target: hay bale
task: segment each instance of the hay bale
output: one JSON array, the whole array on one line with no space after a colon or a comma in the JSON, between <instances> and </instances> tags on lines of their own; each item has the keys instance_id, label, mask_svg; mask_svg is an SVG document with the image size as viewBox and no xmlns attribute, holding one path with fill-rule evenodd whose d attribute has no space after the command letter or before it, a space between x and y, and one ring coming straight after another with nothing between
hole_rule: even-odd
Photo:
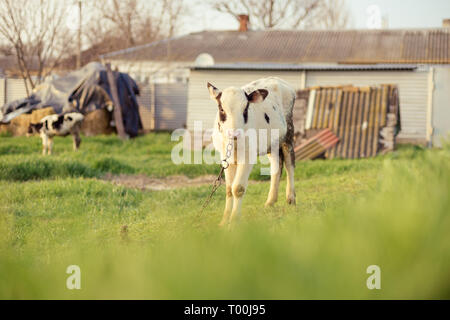
<instances>
[{"instance_id":1,"label":"hay bale","mask_svg":"<svg viewBox=\"0 0 450 320\"><path fill-rule=\"evenodd\" d=\"M32 123L36 123L40 122L40 120L46 116L53 114L55 114L55 113L52 107L49 107L45 108L39 109L32 111L31 116L31 121Z\"/></svg>"},{"instance_id":2,"label":"hay bale","mask_svg":"<svg viewBox=\"0 0 450 320\"><path fill-rule=\"evenodd\" d=\"M81 127L82 133L87 136L91 136L103 134L110 134L116 132L110 124L112 117L111 113L104 109L99 110L96 110L86 115ZM38 123L44 117L48 115L54 114L53 108L49 107L33 111L31 114L23 114L11 120L10 124L3 128L1 128L2 132L7 131L11 132L13 136L19 136L27 134L30 123Z\"/></svg>"},{"instance_id":3,"label":"hay bale","mask_svg":"<svg viewBox=\"0 0 450 320\"><path fill-rule=\"evenodd\" d=\"M112 117L111 113L104 109L100 109L89 113L86 115L82 124L81 129L82 133L87 136L91 136L103 134L110 134L116 131L112 128L110 124Z\"/></svg>"},{"instance_id":4,"label":"hay bale","mask_svg":"<svg viewBox=\"0 0 450 320\"><path fill-rule=\"evenodd\" d=\"M4 123L0 124L0 134L8 136L8 135L12 134L12 133L10 129L10 125L8 124L2 124Z\"/></svg>"},{"instance_id":5,"label":"hay bale","mask_svg":"<svg viewBox=\"0 0 450 320\"><path fill-rule=\"evenodd\" d=\"M30 125L32 117L31 114L23 114L11 120L9 127L10 130L13 136L23 136L27 134L29 125Z\"/></svg>"},{"instance_id":6,"label":"hay bale","mask_svg":"<svg viewBox=\"0 0 450 320\"><path fill-rule=\"evenodd\" d=\"M46 108L34 110L31 114L23 114L11 120L10 124L7 127L7 129L1 129L11 132L13 136L23 136L27 134L30 123L38 123L44 117L55 113L52 107L48 107Z\"/></svg>"}]
</instances>

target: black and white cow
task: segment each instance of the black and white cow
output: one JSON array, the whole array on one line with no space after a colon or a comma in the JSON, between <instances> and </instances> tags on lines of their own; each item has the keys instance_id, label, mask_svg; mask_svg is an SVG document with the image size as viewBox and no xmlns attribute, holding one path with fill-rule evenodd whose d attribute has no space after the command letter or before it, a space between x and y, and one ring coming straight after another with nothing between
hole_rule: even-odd
<instances>
[{"instance_id":1,"label":"black and white cow","mask_svg":"<svg viewBox=\"0 0 450 320\"><path fill-rule=\"evenodd\" d=\"M227 148L232 149L234 154L233 158L227 160L229 164L225 170L226 186L226 204L222 221L220 225L225 225L237 221L240 216L240 210L243 196L247 188L249 175L253 166L249 152L255 149L258 155L268 154L271 167L271 184L266 206L272 206L277 200L281 170L284 162L287 173L287 184L286 195L288 204L295 204L294 174L295 158L293 146L294 129L292 115L296 94L293 88L287 83L279 78L269 77L252 82L242 87L230 87L221 91L210 83L207 85L212 99L217 102L218 108L213 131L213 140L214 146L221 154L222 160L227 157ZM256 132L257 139L253 143L253 149L249 145L251 136L250 131ZM239 162L239 152L244 153L244 155ZM238 143L242 137L245 143ZM275 130L278 134L274 135ZM267 137L263 136L267 133Z\"/></svg>"},{"instance_id":2,"label":"black and white cow","mask_svg":"<svg viewBox=\"0 0 450 320\"><path fill-rule=\"evenodd\" d=\"M73 112L59 115L55 114L44 117L38 124L29 124L28 133L31 134L39 133L42 139L43 149L43 155L48 154L52 154L53 142L53 136L65 136L69 134L73 136L73 149L77 151L81 143L80 131L82 122L84 117L81 113Z\"/></svg>"}]
</instances>

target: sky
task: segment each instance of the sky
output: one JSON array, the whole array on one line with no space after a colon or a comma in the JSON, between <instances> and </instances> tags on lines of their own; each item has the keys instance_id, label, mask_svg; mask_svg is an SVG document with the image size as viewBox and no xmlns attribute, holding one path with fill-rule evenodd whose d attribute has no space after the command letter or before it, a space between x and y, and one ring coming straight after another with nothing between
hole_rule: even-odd
<instances>
[{"instance_id":1,"label":"sky","mask_svg":"<svg viewBox=\"0 0 450 320\"><path fill-rule=\"evenodd\" d=\"M426 28L441 27L443 18L450 18L450 0L345 0L352 16L352 23L351 27L359 29L363 28L367 28L367 23L369 19L369 15L367 11L369 6L374 5L378 6L381 17L386 19L388 28ZM186 33L210 29L222 30L227 29L234 29L238 28L238 24L231 16L211 11L198 13L196 18L190 25L185 27L182 33ZM196 0L187 0L191 2Z\"/></svg>"},{"instance_id":2,"label":"sky","mask_svg":"<svg viewBox=\"0 0 450 320\"><path fill-rule=\"evenodd\" d=\"M346 0L348 6L351 10L355 28L366 28L367 17L366 9L373 4L378 5L383 16L388 16L388 28L424 28L441 27L443 18L450 18L450 0Z\"/></svg>"}]
</instances>

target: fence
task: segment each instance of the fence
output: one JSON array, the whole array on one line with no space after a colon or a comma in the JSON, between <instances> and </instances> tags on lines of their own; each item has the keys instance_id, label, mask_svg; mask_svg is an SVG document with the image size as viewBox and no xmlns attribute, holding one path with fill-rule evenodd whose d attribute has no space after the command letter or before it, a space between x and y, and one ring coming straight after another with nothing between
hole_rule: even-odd
<instances>
[{"instance_id":1,"label":"fence","mask_svg":"<svg viewBox=\"0 0 450 320\"><path fill-rule=\"evenodd\" d=\"M178 128L186 127L187 105L187 84L183 83L171 83L169 84L151 84L139 85L140 91L140 95L138 98L139 110L144 131L159 130L172 130ZM22 79L0 78L0 106L9 102L27 97L25 85Z\"/></svg>"},{"instance_id":2,"label":"fence","mask_svg":"<svg viewBox=\"0 0 450 320\"><path fill-rule=\"evenodd\" d=\"M25 85L23 79L7 78L0 78L0 106L9 102L27 97L27 93Z\"/></svg>"},{"instance_id":3,"label":"fence","mask_svg":"<svg viewBox=\"0 0 450 320\"><path fill-rule=\"evenodd\" d=\"M140 88L141 93L138 99L140 107L140 112L141 120L144 130L173 130L177 128L182 128L186 127L187 107L187 84L181 83L172 83L170 84L157 84L141 85Z\"/></svg>"}]
</instances>

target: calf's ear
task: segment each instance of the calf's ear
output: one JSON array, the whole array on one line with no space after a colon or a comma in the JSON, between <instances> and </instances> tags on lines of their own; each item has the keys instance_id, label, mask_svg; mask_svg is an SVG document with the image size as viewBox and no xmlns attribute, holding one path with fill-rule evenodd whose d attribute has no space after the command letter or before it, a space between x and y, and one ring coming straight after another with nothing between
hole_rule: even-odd
<instances>
[{"instance_id":1,"label":"calf's ear","mask_svg":"<svg viewBox=\"0 0 450 320\"><path fill-rule=\"evenodd\" d=\"M209 91L211 98L211 99L216 100L219 98L220 98L220 94L221 94L220 90L210 83L208 81L207 86L207 87Z\"/></svg>"},{"instance_id":2,"label":"calf's ear","mask_svg":"<svg viewBox=\"0 0 450 320\"><path fill-rule=\"evenodd\" d=\"M263 89L258 89L247 95L246 93L246 95L249 102L254 103L259 103L263 101L267 97L269 93L267 90Z\"/></svg>"}]
</instances>

